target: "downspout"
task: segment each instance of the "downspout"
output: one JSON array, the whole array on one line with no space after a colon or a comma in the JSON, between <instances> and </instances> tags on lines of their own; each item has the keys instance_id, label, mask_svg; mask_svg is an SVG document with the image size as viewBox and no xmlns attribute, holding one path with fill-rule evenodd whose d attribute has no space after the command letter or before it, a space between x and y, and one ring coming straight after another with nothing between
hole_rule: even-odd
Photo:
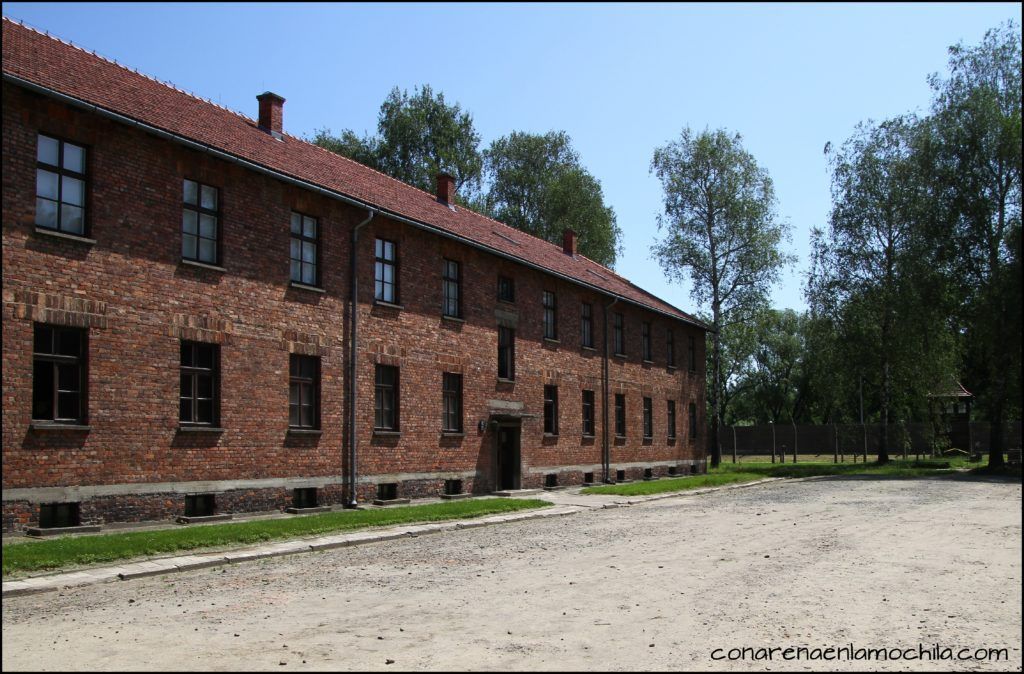
<instances>
[{"instance_id":1,"label":"downspout","mask_svg":"<svg viewBox=\"0 0 1024 674\"><path fill-rule=\"evenodd\" d=\"M602 385L603 400L602 409L603 414L602 433L603 450L602 454L603 483L610 483L610 447L609 424L609 352L608 329L608 310L618 302L617 296L611 303L603 306L603 342Z\"/></svg>"},{"instance_id":2,"label":"downspout","mask_svg":"<svg viewBox=\"0 0 1024 674\"><path fill-rule=\"evenodd\" d=\"M371 222L377 211L370 209L367 218L361 222L352 230L350 255L351 277L351 289L350 312L351 334L349 368L349 491L349 502L345 506L352 509L357 507L356 487L357 427L357 370L356 365L358 349L358 295L357 246L360 229Z\"/></svg>"}]
</instances>

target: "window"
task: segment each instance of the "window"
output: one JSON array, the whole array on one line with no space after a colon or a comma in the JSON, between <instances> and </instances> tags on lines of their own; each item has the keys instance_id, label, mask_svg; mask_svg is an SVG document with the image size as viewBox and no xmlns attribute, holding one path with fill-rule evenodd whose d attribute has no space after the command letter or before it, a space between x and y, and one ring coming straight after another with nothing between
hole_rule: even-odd
<instances>
[{"instance_id":1,"label":"window","mask_svg":"<svg viewBox=\"0 0 1024 674\"><path fill-rule=\"evenodd\" d=\"M642 322L642 356L643 360L648 362L653 360L651 344L651 324L648 322Z\"/></svg>"},{"instance_id":2,"label":"window","mask_svg":"<svg viewBox=\"0 0 1024 674\"><path fill-rule=\"evenodd\" d=\"M217 410L219 378L219 345L182 340L180 347L180 404L179 421L184 425L215 425L217 421Z\"/></svg>"},{"instance_id":3,"label":"window","mask_svg":"<svg viewBox=\"0 0 1024 674\"><path fill-rule=\"evenodd\" d=\"M515 358L515 350L514 346L515 338L515 333L514 329L503 326L499 326L498 331L498 379L514 380L515 376L515 370L514 366Z\"/></svg>"},{"instance_id":4,"label":"window","mask_svg":"<svg viewBox=\"0 0 1024 674\"><path fill-rule=\"evenodd\" d=\"M690 437L691 441L697 438L698 433L697 412L695 403L690 402L689 407L690 429Z\"/></svg>"},{"instance_id":5,"label":"window","mask_svg":"<svg viewBox=\"0 0 1024 674\"><path fill-rule=\"evenodd\" d=\"M670 439L675 439L676 435L676 416L675 401L670 399L667 403L667 437Z\"/></svg>"},{"instance_id":6,"label":"window","mask_svg":"<svg viewBox=\"0 0 1024 674\"><path fill-rule=\"evenodd\" d=\"M615 394L615 434L619 437L626 437L626 414L625 409L626 403L624 394Z\"/></svg>"},{"instance_id":7,"label":"window","mask_svg":"<svg viewBox=\"0 0 1024 674\"><path fill-rule=\"evenodd\" d=\"M593 335L592 312L592 305L589 303L581 303L581 346L589 348L593 348Z\"/></svg>"},{"instance_id":8,"label":"window","mask_svg":"<svg viewBox=\"0 0 1024 674\"><path fill-rule=\"evenodd\" d=\"M557 325L556 302L556 295L552 292L544 291L542 296L543 308L543 316L544 338L553 340L557 340Z\"/></svg>"},{"instance_id":9,"label":"window","mask_svg":"<svg viewBox=\"0 0 1024 674\"><path fill-rule=\"evenodd\" d=\"M290 281L316 287L320 285L318 258L318 237L319 231L317 219L293 211L291 215L290 268Z\"/></svg>"},{"instance_id":10,"label":"window","mask_svg":"<svg viewBox=\"0 0 1024 674\"><path fill-rule=\"evenodd\" d=\"M648 397L643 397L643 438L648 439L653 438L653 410L652 399Z\"/></svg>"},{"instance_id":11,"label":"window","mask_svg":"<svg viewBox=\"0 0 1024 674\"><path fill-rule=\"evenodd\" d=\"M558 391L557 386L549 385L544 385L544 434L558 435Z\"/></svg>"},{"instance_id":12,"label":"window","mask_svg":"<svg viewBox=\"0 0 1024 674\"><path fill-rule=\"evenodd\" d=\"M515 302L514 281L512 278L503 276L498 276L498 282L497 291L498 299L502 301L511 302Z\"/></svg>"},{"instance_id":13,"label":"window","mask_svg":"<svg viewBox=\"0 0 1024 674\"><path fill-rule=\"evenodd\" d=\"M84 147L39 134L37 148L36 226L76 235L85 235L86 159L86 151Z\"/></svg>"},{"instance_id":14,"label":"window","mask_svg":"<svg viewBox=\"0 0 1024 674\"><path fill-rule=\"evenodd\" d=\"M202 184L185 178L183 186L182 239L182 255L184 259L215 265L219 263L219 196L217 188Z\"/></svg>"},{"instance_id":15,"label":"window","mask_svg":"<svg viewBox=\"0 0 1024 674\"><path fill-rule=\"evenodd\" d=\"M462 374L443 373L443 406L442 431L446 432L461 433L463 429L462 408Z\"/></svg>"},{"instance_id":16,"label":"window","mask_svg":"<svg viewBox=\"0 0 1024 674\"><path fill-rule=\"evenodd\" d=\"M461 318L461 287L460 266L459 262L443 259L443 266L442 311L444 316Z\"/></svg>"},{"instance_id":17,"label":"window","mask_svg":"<svg viewBox=\"0 0 1024 674\"><path fill-rule=\"evenodd\" d=\"M377 365L375 375L375 417L374 428L378 430L397 431L399 427L398 402L398 368L391 366Z\"/></svg>"},{"instance_id":18,"label":"window","mask_svg":"<svg viewBox=\"0 0 1024 674\"><path fill-rule=\"evenodd\" d=\"M614 353L617 355L625 355L624 321L622 313L614 313L613 334L613 343Z\"/></svg>"},{"instance_id":19,"label":"window","mask_svg":"<svg viewBox=\"0 0 1024 674\"><path fill-rule=\"evenodd\" d=\"M291 354L290 359L289 419L289 427L304 429L319 429L320 358L316 357Z\"/></svg>"},{"instance_id":20,"label":"window","mask_svg":"<svg viewBox=\"0 0 1024 674\"><path fill-rule=\"evenodd\" d=\"M587 436L594 436L594 391L590 390L582 390L582 435Z\"/></svg>"},{"instance_id":21,"label":"window","mask_svg":"<svg viewBox=\"0 0 1024 674\"><path fill-rule=\"evenodd\" d=\"M674 333L670 328L667 333L667 365L670 367L676 367L674 344Z\"/></svg>"},{"instance_id":22,"label":"window","mask_svg":"<svg viewBox=\"0 0 1024 674\"><path fill-rule=\"evenodd\" d=\"M32 420L83 423L86 416L85 404L86 364L86 333L84 329L53 326L36 323L34 327L33 368L33 393Z\"/></svg>"},{"instance_id":23,"label":"window","mask_svg":"<svg viewBox=\"0 0 1024 674\"><path fill-rule=\"evenodd\" d=\"M690 372L696 372L696 359L695 338L692 336L688 336L688 364Z\"/></svg>"},{"instance_id":24,"label":"window","mask_svg":"<svg viewBox=\"0 0 1024 674\"><path fill-rule=\"evenodd\" d=\"M375 300L395 304L399 302L397 264L397 245L393 242L378 237L375 241Z\"/></svg>"}]
</instances>

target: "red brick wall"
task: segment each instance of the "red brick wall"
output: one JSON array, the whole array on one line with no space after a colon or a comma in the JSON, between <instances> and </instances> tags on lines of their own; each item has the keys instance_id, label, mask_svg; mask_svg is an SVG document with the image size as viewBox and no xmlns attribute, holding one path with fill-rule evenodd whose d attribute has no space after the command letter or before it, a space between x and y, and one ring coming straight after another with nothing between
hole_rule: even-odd
<instances>
[{"instance_id":1,"label":"red brick wall","mask_svg":"<svg viewBox=\"0 0 1024 674\"><path fill-rule=\"evenodd\" d=\"M350 228L367 213L4 83L3 110L3 474L5 529L26 523L25 508L8 489L177 482L179 491L206 481L321 478L322 486L342 484L347 467L345 402ZM360 321L358 433L361 497L373 494L373 475L405 477L399 492L423 496L440 489L445 473L462 475L468 490L485 491L491 462L492 432L478 433L477 422L488 415L488 399L522 401L526 412L543 415L543 384L559 384L560 436L544 439L541 417L525 420L522 433L523 485L544 480L529 468L601 464L602 297L476 249L379 217L362 231L359 245ZM686 336L697 336L699 369L703 370L703 332L675 322L677 371L665 368L665 318L621 302L615 307L626 315L629 358L611 361L612 390L626 390L630 429L626 442L612 446L612 463L702 459L703 442L690 443L686 410L691 399L703 410L703 374L689 375L686 365ZM32 321L88 326L88 431L31 430ZM37 233L34 226L35 148L39 131L88 147L90 244ZM183 433L178 431L179 345L181 338L221 343L220 433ZM182 178L220 187L223 271L185 265L180 262ZM322 356L321 436L288 434L289 351ZM289 286L289 214L292 209L320 218L322 294ZM517 324L515 385L497 383L496 274L515 277ZM401 366L401 436L382 438L372 434L374 362ZM399 242L402 310L373 305L373 239L378 233ZM441 375L446 370L464 374L464 438L441 438ZM441 256L462 261L464 323L440 318ZM542 343L541 289L558 292L559 345ZM580 389L595 390L597 438L580 441ZM596 352L579 348L579 300L593 303ZM655 437L650 446L640 442L642 390L654 397ZM640 320L653 322L654 366L640 365ZM677 444L665 442L665 398L677 399ZM110 507L110 518L129 517L117 513L161 510L156 505L137 506L138 494L130 507ZM174 502L163 493L152 495L154 503Z\"/></svg>"}]
</instances>

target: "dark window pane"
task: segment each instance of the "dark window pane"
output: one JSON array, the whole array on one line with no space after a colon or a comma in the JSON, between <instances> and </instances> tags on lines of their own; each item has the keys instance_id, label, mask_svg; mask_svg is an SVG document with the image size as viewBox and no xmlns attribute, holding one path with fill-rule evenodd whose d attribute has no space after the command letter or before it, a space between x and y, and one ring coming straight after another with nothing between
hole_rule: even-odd
<instances>
[{"instance_id":1,"label":"dark window pane","mask_svg":"<svg viewBox=\"0 0 1024 674\"><path fill-rule=\"evenodd\" d=\"M183 186L184 198L184 203L192 205L198 205L198 185L196 182L189 180L184 180Z\"/></svg>"},{"instance_id":2,"label":"dark window pane","mask_svg":"<svg viewBox=\"0 0 1024 674\"><path fill-rule=\"evenodd\" d=\"M185 398L180 399L179 412L179 420L182 422L192 422L192 402L191 398L185 399Z\"/></svg>"},{"instance_id":3,"label":"dark window pane","mask_svg":"<svg viewBox=\"0 0 1024 674\"><path fill-rule=\"evenodd\" d=\"M57 347L56 352L62 355L73 356L78 357L81 353L81 333L77 330L66 330L56 330L55 335L57 338Z\"/></svg>"},{"instance_id":4,"label":"dark window pane","mask_svg":"<svg viewBox=\"0 0 1024 674\"><path fill-rule=\"evenodd\" d=\"M57 364L58 384L58 391L69 391L76 392L80 390L79 373L79 366L76 364L62 364Z\"/></svg>"},{"instance_id":5,"label":"dark window pane","mask_svg":"<svg viewBox=\"0 0 1024 674\"><path fill-rule=\"evenodd\" d=\"M80 394L76 391L71 391L67 392L58 392L58 413L57 418L67 420L77 420L80 415L79 403L80 399Z\"/></svg>"},{"instance_id":6,"label":"dark window pane","mask_svg":"<svg viewBox=\"0 0 1024 674\"><path fill-rule=\"evenodd\" d=\"M34 349L35 353L48 354L53 352L53 330L50 326L36 324L34 331Z\"/></svg>"},{"instance_id":7,"label":"dark window pane","mask_svg":"<svg viewBox=\"0 0 1024 674\"><path fill-rule=\"evenodd\" d=\"M196 359L195 366L197 367L209 369L213 368L215 359L214 356L214 346L207 344L196 344Z\"/></svg>"},{"instance_id":8,"label":"dark window pane","mask_svg":"<svg viewBox=\"0 0 1024 674\"><path fill-rule=\"evenodd\" d=\"M199 399L196 404L197 412L197 419L194 421L201 423L213 423L214 417L214 402L211 400L205 400Z\"/></svg>"},{"instance_id":9,"label":"dark window pane","mask_svg":"<svg viewBox=\"0 0 1024 674\"><path fill-rule=\"evenodd\" d=\"M54 382L53 363L42 361L35 361L33 371L33 419L54 419Z\"/></svg>"},{"instance_id":10,"label":"dark window pane","mask_svg":"<svg viewBox=\"0 0 1024 674\"><path fill-rule=\"evenodd\" d=\"M53 172L42 169L37 169L37 187L36 196L55 201L58 199L58 190L59 178L58 174Z\"/></svg>"}]
</instances>

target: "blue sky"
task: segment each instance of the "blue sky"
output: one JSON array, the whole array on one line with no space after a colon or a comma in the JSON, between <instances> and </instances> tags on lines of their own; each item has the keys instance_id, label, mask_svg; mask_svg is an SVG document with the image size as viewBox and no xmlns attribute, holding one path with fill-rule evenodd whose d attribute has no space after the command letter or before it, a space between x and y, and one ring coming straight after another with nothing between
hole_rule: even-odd
<instances>
[{"instance_id":1,"label":"blue sky","mask_svg":"<svg viewBox=\"0 0 1024 674\"><path fill-rule=\"evenodd\" d=\"M788 249L800 257L772 294L775 306L803 309L802 284L807 269L809 228L825 224L830 205L829 174L822 147L845 141L859 121L927 110L930 98L927 74L945 71L949 44L977 44L987 29L1021 15L1019 4L628 4L180 4L32 3L4 2L3 13L255 118L257 94L269 89L285 97L285 129L305 137L322 127L374 132L379 106L391 88L429 84L471 112L484 144L511 131L568 131L588 170L600 180L624 234L624 253L615 268L630 280L686 310L697 311L687 286L669 284L650 253L662 204L661 186L649 170L653 149L678 136L682 128L723 128L743 134L744 144L775 181L779 216L792 227Z\"/></svg>"}]
</instances>

